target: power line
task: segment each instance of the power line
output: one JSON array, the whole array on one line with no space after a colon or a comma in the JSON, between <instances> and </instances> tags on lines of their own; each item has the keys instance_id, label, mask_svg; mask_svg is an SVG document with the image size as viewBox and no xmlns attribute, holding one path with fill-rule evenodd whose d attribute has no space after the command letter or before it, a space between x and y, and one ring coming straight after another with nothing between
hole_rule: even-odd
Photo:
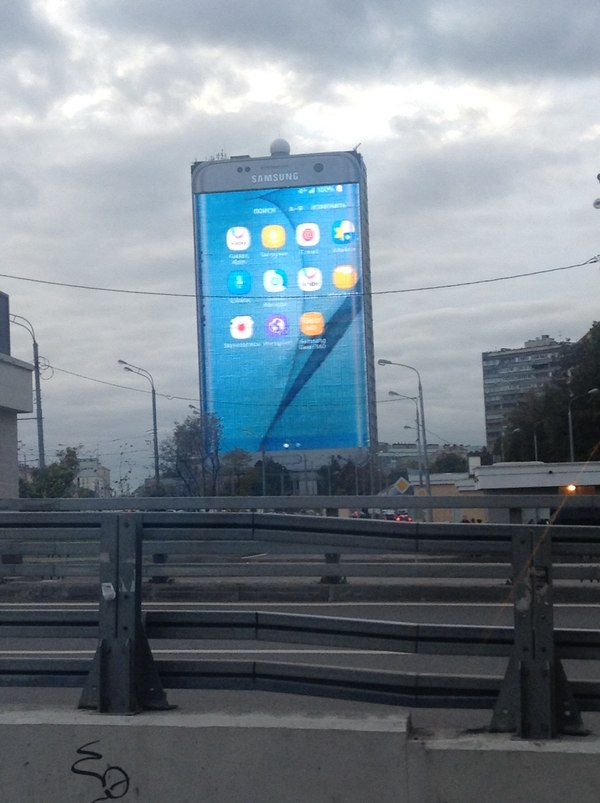
<instances>
[{"instance_id":1,"label":"power line","mask_svg":"<svg viewBox=\"0 0 600 803\"><path fill-rule=\"evenodd\" d=\"M39 279L28 277L18 276L7 274L0 274L0 277L40 284L77 289L137 295L146 295L164 297L194 298L195 294L183 293L176 293L152 291L123 289L87 285Z\"/></svg>"},{"instance_id":2,"label":"power line","mask_svg":"<svg viewBox=\"0 0 600 803\"><path fill-rule=\"evenodd\" d=\"M49 364L48 367L55 371L89 381L138 393L151 394L151 390L147 390L144 388L139 388L131 386L127 386L120 384L83 375L79 373L60 368L54 365ZM156 395L169 400L179 400L200 403L197 398L177 396L163 393L157 391Z\"/></svg>"},{"instance_id":3,"label":"power line","mask_svg":"<svg viewBox=\"0 0 600 803\"><path fill-rule=\"evenodd\" d=\"M594 256L586 261L570 265L525 272L503 276L450 283L384 290L376 290L371 292L372 296L382 295L399 294L465 287L469 286L506 281L570 270L587 266L600 261L600 256ZM124 289L86 285L46 280L0 273L0 277L14 280L75 289L114 293L160 297L183 298L196 298L194 293L180 293ZM226 295L212 295L211 298L230 298ZM251 295L246 298L253 298ZM296 296L300 298L304 296Z\"/></svg>"},{"instance_id":4,"label":"power line","mask_svg":"<svg viewBox=\"0 0 600 803\"><path fill-rule=\"evenodd\" d=\"M131 386L127 386L117 383L88 376L52 365L48 363L46 367L54 371L88 381L126 390L151 395L151 390ZM270 405L265 403L230 400L224 403L230 408L238 408L244 410L251 408L261 408L270 407ZM200 403L199 398L177 396L156 391L157 397L161 397L168 400L174 400ZM305 402L305 406L308 408L320 409L322 404L319 400L312 402ZM345 403L340 402L337 406L334 402L331 406L334 407L339 406L345 409ZM384 399L383 402L394 401L391 399Z\"/></svg>"},{"instance_id":5,"label":"power line","mask_svg":"<svg viewBox=\"0 0 600 803\"><path fill-rule=\"evenodd\" d=\"M431 290L455 288L505 281L569 270L589 265L600 261L600 256L595 256L583 262L559 267L497 277L452 283L394 290L374 291L371 295L379 295L405 293Z\"/></svg>"}]
</instances>

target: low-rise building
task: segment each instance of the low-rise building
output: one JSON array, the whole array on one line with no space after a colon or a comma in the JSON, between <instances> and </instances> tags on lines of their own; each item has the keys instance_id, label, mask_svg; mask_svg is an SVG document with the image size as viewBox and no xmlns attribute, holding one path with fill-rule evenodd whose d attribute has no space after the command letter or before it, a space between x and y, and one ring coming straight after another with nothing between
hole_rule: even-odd
<instances>
[{"instance_id":1,"label":"low-rise building","mask_svg":"<svg viewBox=\"0 0 600 803\"><path fill-rule=\"evenodd\" d=\"M590 496L600 493L600 462L549 463L533 462L509 462L475 467L469 477L458 481L457 485L459 492L467 494L482 493L491 495L500 494L506 495L541 494L556 496L556 504L546 508L490 510L490 519L499 523L541 523L550 520L564 524L600 524L600 511L590 499L590 507L570 508L562 509L561 499L568 495Z\"/></svg>"},{"instance_id":2,"label":"low-rise building","mask_svg":"<svg viewBox=\"0 0 600 803\"><path fill-rule=\"evenodd\" d=\"M74 482L77 489L84 489L90 492L95 496L101 498L106 498L112 495L109 469L101 465L98 458L80 458L77 472Z\"/></svg>"},{"instance_id":3,"label":"low-rise building","mask_svg":"<svg viewBox=\"0 0 600 803\"><path fill-rule=\"evenodd\" d=\"M32 378L33 366L20 360L13 358L10 353L9 309L8 296L0 292L0 498L18 498L18 455L17 413L29 413L33 411Z\"/></svg>"}]
</instances>

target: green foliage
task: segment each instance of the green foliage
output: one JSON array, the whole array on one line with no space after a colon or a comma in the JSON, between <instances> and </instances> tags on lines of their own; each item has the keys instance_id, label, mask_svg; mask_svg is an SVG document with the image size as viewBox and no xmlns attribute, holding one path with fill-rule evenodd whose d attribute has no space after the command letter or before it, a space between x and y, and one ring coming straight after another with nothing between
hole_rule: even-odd
<instances>
[{"instance_id":1,"label":"green foliage","mask_svg":"<svg viewBox=\"0 0 600 803\"><path fill-rule=\"evenodd\" d=\"M265 477L266 495L286 495L292 493L292 485L291 474L287 467L269 457L265 457ZM256 468L259 468L261 472L261 485L262 483L262 461L257 464Z\"/></svg>"},{"instance_id":2,"label":"green foliage","mask_svg":"<svg viewBox=\"0 0 600 803\"><path fill-rule=\"evenodd\" d=\"M331 455L329 461L318 469L317 473L318 479L318 493L326 495L354 495L370 492L370 465L366 463L362 465L338 455ZM394 475L394 481L398 477L397 471Z\"/></svg>"},{"instance_id":3,"label":"green foliage","mask_svg":"<svg viewBox=\"0 0 600 803\"><path fill-rule=\"evenodd\" d=\"M32 469L29 479L19 479L19 496L25 498L53 498L77 496L77 490L74 486L74 481L79 464L77 449L73 447L69 447L57 453L58 460L42 469Z\"/></svg>"},{"instance_id":4,"label":"green foliage","mask_svg":"<svg viewBox=\"0 0 600 803\"><path fill-rule=\"evenodd\" d=\"M569 400L571 404L575 460L600 460L600 395L588 394L591 389L600 388L600 323L594 323L588 333L578 342L572 345L565 354L562 373L547 384L542 392L529 394L523 401L507 418L504 439L504 452L506 460L532 460L536 458L545 462L562 462L570 460L568 416ZM495 451L500 451L500 443Z\"/></svg>"},{"instance_id":5,"label":"green foliage","mask_svg":"<svg viewBox=\"0 0 600 803\"><path fill-rule=\"evenodd\" d=\"M468 459L459 453L449 451L437 456L430 466L431 473L465 473L468 469Z\"/></svg>"},{"instance_id":6,"label":"green foliage","mask_svg":"<svg viewBox=\"0 0 600 803\"><path fill-rule=\"evenodd\" d=\"M292 484L289 470L284 466L268 456L264 455L264 472L262 459L252 463L252 455L244 450L236 449L223 455L221 462L221 474L220 493L224 495L259 496L263 494L263 481L265 495L284 495L291 492Z\"/></svg>"},{"instance_id":7,"label":"green foliage","mask_svg":"<svg viewBox=\"0 0 600 803\"><path fill-rule=\"evenodd\" d=\"M249 483L247 477L252 467L252 457L250 453L242 449L236 449L224 454L221 460L221 481L220 492L224 495L249 495Z\"/></svg>"},{"instance_id":8,"label":"green foliage","mask_svg":"<svg viewBox=\"0 0 600 803\"><path fill-rule=\"evenodd\" d=\"M176 425L172 436L162 441L160 448L161 472L165 478L176 478L181 482L183 495L196 496L203 495L215 495L220 465L219 458L219 451L222 428L220 420L209 412L186 417L184 422Z\"/></svg>"}]
</instances>

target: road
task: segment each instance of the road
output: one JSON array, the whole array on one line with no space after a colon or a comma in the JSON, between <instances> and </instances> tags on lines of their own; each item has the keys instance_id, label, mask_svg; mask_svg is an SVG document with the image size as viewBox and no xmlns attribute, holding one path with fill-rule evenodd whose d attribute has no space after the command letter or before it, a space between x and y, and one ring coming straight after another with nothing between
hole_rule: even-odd
<instances>
[{"instance_id":1,"label":"road","mask_svg":"<svg viewBox=\"0 0 600 803\"><path fill-rule=\"evenodd\" d=\"M505 658L400 654L382 650L368 651L316 645L245 641L196 641L192 642L159 640L151 643L153 655L158 659L177 657L243 658L334 666L340 665L398 671L503 675L507 662ZM144 605L145 610L263 610L401 622L498 626L511 625L513 614L511 606L493 604L387 603L234 603L149 603ZM168 698L183 710L204 710L208 707L251 708L258 704L277 711L323 711L323 701L284 695L251 692L195 692L169 689ZM38 638L34 639L6 639L0 643L0 656L28 656L93 657L96 645L92 640ZM413 722L419 727L444 726L478 728L488 726L491 715L490 711L433 711L413 710ZM0 688L0 704L46 704L50 701L76 707L79 694L77 690ZM597 629L600 618L600 605L555 605L554 609L555 627ZM600 661L569 661L564 664L568 679L600 679ZM17 609L88 610L96 606L81 603L13 604L2 603L0 611ZM364 704L342 701L327 701L327 709L356 712ZM600 714L584 713L585 724L600 734ZM384 706L397 713L398 709Z\"/></svg>"}]
</instances>

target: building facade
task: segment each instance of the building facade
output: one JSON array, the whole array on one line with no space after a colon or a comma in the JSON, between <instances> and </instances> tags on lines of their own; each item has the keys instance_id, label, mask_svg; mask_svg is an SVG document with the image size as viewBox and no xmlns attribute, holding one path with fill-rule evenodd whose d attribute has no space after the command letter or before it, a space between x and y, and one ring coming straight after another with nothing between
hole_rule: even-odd
<instances>
[{"instance_id":1,"label":"building facade","mask_svg":"<svg viewBox=\"0 0 600 803\"><path fill-rule=\"evenodd\" d=\"M529 392L541 390L545 384L558 373L565 350L572 344L568 342L559 342L547 335L543 335L533 340L526 341L523 347L514 349L504 348L497 351L483 352L482 359L486 436L487 447L490 452L502 436L506 417Z\"/></svg>"},{"instance_id":2,"label":"building facade","mask_svg":"<svg viewBox=\"0 0 600 803\"><path fill-rule=\"evenodd\" d=\"M9 303L8 296L0 291L0 498L18 498L18 460L17 413L29 413L33 411L32 378L33 366L14 358L10 354Z\"/></svg>"},{"instance_id":3,"label":"building facade","mask_svg":"<svg viewBox=\"0 0 600 803\"><path fill-rule=\"evenodd\" d=\"M74 481L75 485L78 490L83 489L90 492L95 496L101 498L109 498L112 494L110 475L110 470L100 464L100 461L96 458L80 458L77 473Z\"/></svg>"}]
</instances>

